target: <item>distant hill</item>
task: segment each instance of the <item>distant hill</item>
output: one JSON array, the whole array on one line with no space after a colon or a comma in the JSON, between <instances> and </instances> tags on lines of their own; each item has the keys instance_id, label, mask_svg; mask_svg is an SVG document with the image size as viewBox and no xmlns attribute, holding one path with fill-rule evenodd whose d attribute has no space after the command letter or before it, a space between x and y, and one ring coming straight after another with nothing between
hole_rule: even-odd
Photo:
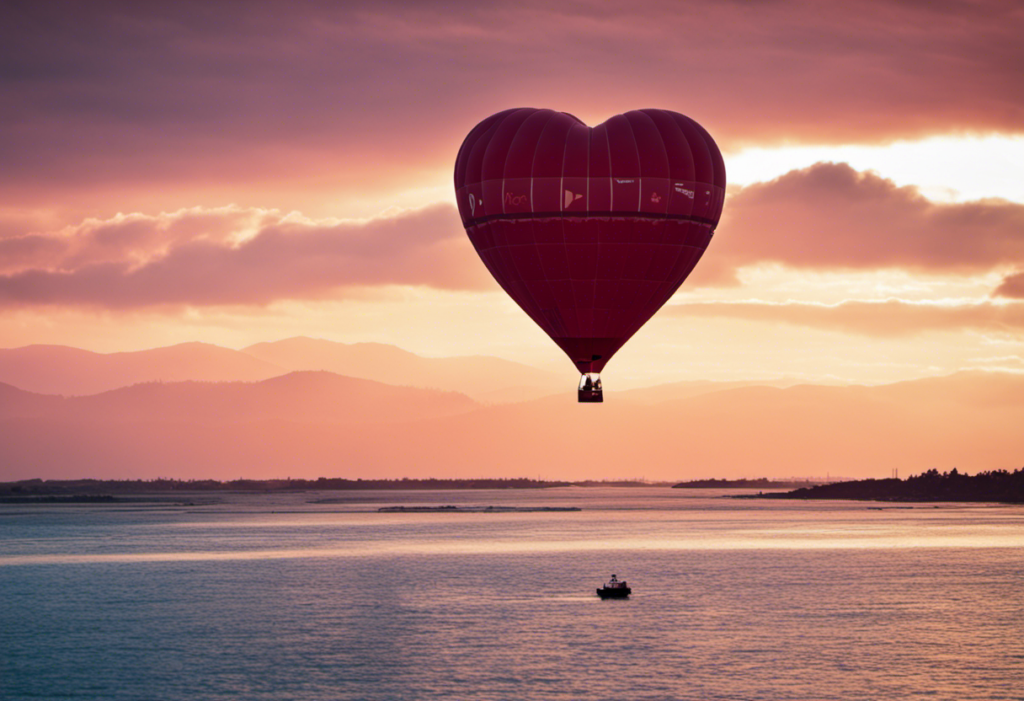
<instances>
[{"instance_id":1,"label":"distant hill","mask_svg":"<svg viewBox=\"0 0 1024 701\"><path fill-rule=\"evenodd\" d=\"M61 403L63 398L29 392L5 383L0 383L0 420L11 418L40 417L45 416Z\"/></svg>"},{"instance_id":2,"label":"distant hill","mask_svg":"<svg viewBox=\"0 0 1024 701\"><path fill-rule=\"evenodd\" d=\"M113 353L98 353L65 346L39 345L0 350L0 382L34 393L71 396L89 395L141 383L190 381L211 382L258 381L296 371L326 371L352 378L373 380L392 385L460 392L484 403L527 401L574 386L571 370L564 376L498 358L483 356L425 358L391 345L375 343L342 344L324 340L299 337L276 342L256 344L240 351L202 343L188 343L140 351Z\"/></svg>"},{"instance_id":3,"label":"distant hill","mask_svg":"<svg viewBox=\"0 0 1024 701\"><path fill-rule=\"evenodd\" d=\"M574 376L569 365L565 377L519 363L488 356L469 356L438 358L426 358L390 345L375 343L346 344L320 339L297 337L279 341L257 344L244 348L243 352L265 362L291 370L324 370L348 376L374 380L395 385L432 388L456 391L488 403L526 400L565 390L567 383L571 392L574 385Z\"/></svg>"},{"instance_id":4,"label":"distant hill","mask_svg":"<svg viewBox=\"0 0 1024 701\"><path fill-rule=\"evenodd\" d=\"M143 385L84 398L42 397L0 385L0 480L156 477L217 479L299 477L411 477L480 478L530 475L563 480L642 478L658 480L705 475L733 479L753 473L766 475L835 474L862 477L956 467L973 472L1019 466L1024 447L1024 376L974 372L873 387L740 387L649 405L607 397L604 405L578 405L572 391L522 403L482 406L459 394L392 386L322 373L298 373L257 383Z\"/></svg>"},{"instance_id":5,"label":"distant hill","mask_svg":"<svg viewBox=\"0 0 1024 701\"><path fill-rule=\"evenodd\" d=\"M783 388L797 384L793 381L779 380L719 381L701 380L692 380L668 383L647 387L613 392L616 398L651 405L720 391L745 387L762 386Z\"/></svg>"},{"instance_id":6,"label":"distant hill","mask_svg":"<svg viewBox=\"0 0 1024 701\"><path fill-rule=\"evenodd\" d=\"M816 486L821 483L807 480L772 480L767 478L751 479L712 479L694 480L675 484L672 488L683 489L771 489L775 490L786 489L794 489L800 487Z\"/></svg>"},{"instance_id":7,"label":"distant hill","mask_svg":"<svg viewBox=\"0 0 1024 701\"><path fill-rule=\"evenodd\" d=\"M283 374L288 370L245 353L205 343L186 343L172 346L140 351L103 354L70 347L50 345L34 345L10 349L0 349L0 381L28 391L45 394L88 395L143 382L192 380L201 381L256 381Z\"/></svg>"},{"instance_id":8,"label":"distant hill","mask_svg":"<svg viewBox=\"0 0 1024 701\"><path fill-rule=\"evenodd\" d=\"M37 418L55 421L102 422L172 421L214 425L275 419L299 423L389 423L466 413L479 407L471 399L458 393L394 386L362 379L343 377L329 372L297 372L253 383L235 382L213 383L190 382L170 383L145 383L84 397L58 397L30 393L0 384L0 418Z\"/></svg>"}]
</instances>

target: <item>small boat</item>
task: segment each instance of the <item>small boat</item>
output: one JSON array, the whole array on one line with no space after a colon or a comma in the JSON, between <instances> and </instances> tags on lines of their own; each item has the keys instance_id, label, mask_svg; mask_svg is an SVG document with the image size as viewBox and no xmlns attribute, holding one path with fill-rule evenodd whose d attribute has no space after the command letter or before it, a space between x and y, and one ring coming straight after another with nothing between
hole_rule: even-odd
<instances>
[{"instance_id":1,"label":"small boat","mask_svg":"<svg viewBox=\"0 0 1024 701\"><path fill-rule=\"evenodd\" d=\"M631 589L628 585L626 581L622 581L618 580L616 574L612 574L610 580L601 588L595 590L601 599L618 598L628 598L631 593Z\"/></svg>"}]
</instances>

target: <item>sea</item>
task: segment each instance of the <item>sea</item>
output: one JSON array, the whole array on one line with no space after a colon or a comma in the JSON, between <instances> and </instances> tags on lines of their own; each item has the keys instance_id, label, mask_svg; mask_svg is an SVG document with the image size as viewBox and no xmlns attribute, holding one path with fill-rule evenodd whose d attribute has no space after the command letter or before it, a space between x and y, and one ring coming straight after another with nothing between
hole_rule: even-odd
<instances>
[{"instance_id":1,"label":"sea","mask_svg":"<svg viewBox=\"0 0 1024 701\"><path fill-rule=\"evenodd\" d=\"M201 493L106 504L0 504L0 699L25 699L357 699L376 700L451 699L801 699L1024 699L1024 507L993 504L915 504L737 499L725 491L638 487L568 487L530 490ZM600 600L595 591L613 573L628 581L634 593L626 600ZM380 507L400 506L461 507L434 512L379 512Z\"/></svg>"}]
</instances>

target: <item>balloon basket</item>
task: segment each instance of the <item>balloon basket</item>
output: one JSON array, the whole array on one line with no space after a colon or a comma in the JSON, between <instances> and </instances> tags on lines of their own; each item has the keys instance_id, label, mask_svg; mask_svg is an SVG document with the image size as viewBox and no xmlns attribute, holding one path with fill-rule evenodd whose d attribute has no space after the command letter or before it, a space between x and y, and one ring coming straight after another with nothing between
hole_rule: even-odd
<instances>
[{"instance_id":1,"label":"balloon basket","mask_svg":"<svg viewBox=\"0 0 1024 701\"><path fill-rule=\"evenodd\" d=\"M598 373L584 373L581 377L578 390L578 403L603 403L602 383Z\"/></svg>"}]
</instances>

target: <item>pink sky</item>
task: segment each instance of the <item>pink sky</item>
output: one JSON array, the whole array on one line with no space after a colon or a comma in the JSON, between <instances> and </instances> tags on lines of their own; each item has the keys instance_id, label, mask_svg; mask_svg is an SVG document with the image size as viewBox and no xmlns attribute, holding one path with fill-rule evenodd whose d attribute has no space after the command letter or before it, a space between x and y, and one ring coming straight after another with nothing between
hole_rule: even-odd
<instances>
[{"instance_id":1,"label":"pink sky","mask_svg":"<svg viewBox=\"0 0 1024 701\"><path fill-rule=\"evenodd\" d=\"M980 367L1020 371L1024 348L1024 170L1014 158L957 165L959 141L983 136L1017 149L1024 138L1024 9L1004 2L779 2L767 3L369 3L250 3L241 8L217 3L7 4L0 11L0 160L0 347L51 342L113 352L197 340L237 347L294 335L387 342L427 355L491 354L573 374L560 353L496 287L466 239L453 206L451 171L461 139L479 120L503 108L526 105L569 111L592 125L634 107L661 107L693 116L718 140L728 164L753 149L766 149L769 166L759 181L733 181L715 240L686 286L609 365L608 375L633 386L676 379L796 376L804 379L881 382ZM877 148L878 163L794 162L786 149L804 145L838 150L853 145ZM933 154L943 168L906 163L896 184L885 150L938 138ZM937 180L952 191L992 191L988 197L929 198Z\"/></svg>"}]
</instances>

